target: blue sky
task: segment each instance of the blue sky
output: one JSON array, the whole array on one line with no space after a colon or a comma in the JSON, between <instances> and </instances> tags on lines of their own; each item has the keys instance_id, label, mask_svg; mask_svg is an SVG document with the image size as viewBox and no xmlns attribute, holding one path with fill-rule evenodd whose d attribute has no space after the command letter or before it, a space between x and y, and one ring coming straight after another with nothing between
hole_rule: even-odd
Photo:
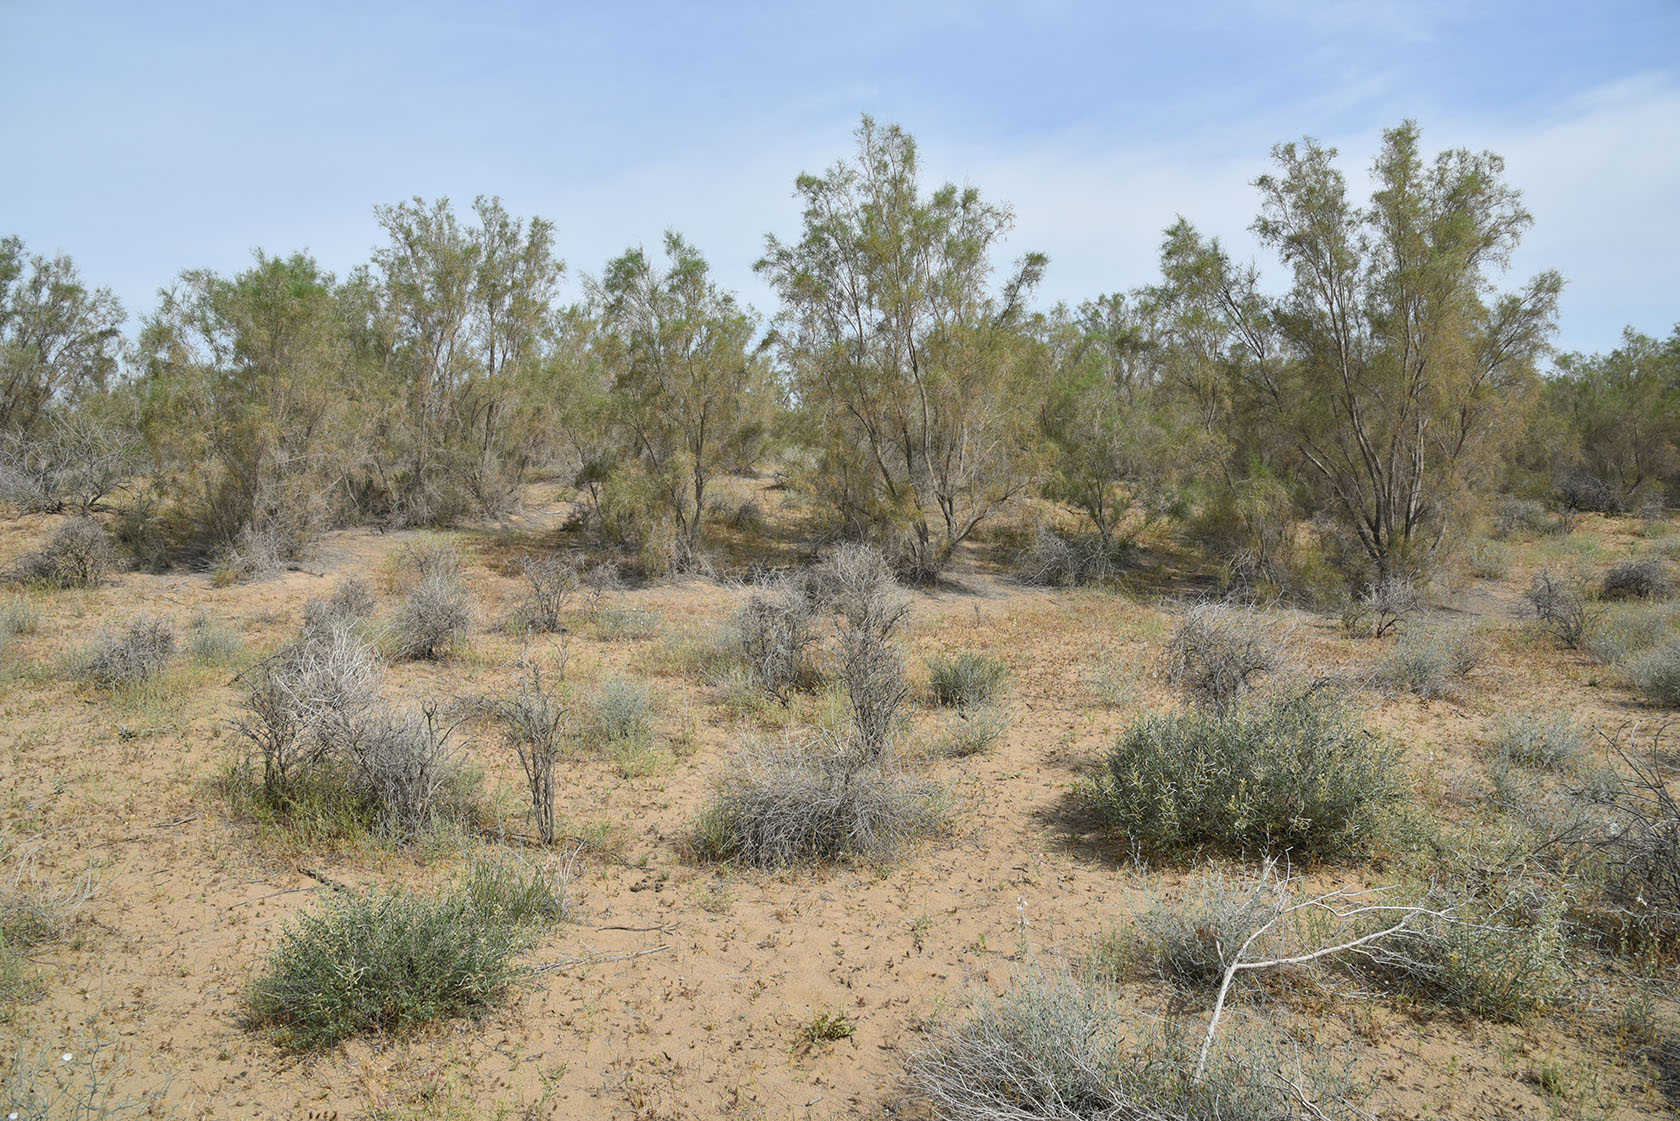
<instances>
[{"instance_id":1,"label":"blue sky","mask_svg":"<svg viewBox=\"0 0 1680 1121\"><path fill-rule=\"evenodd\" d=\"M0 152L0 233L18 233L32 250L70 253L90 281L112 287L136 317L181 268L242 269L255 246L277 253L306 248L339 273L366 259L379 238L371 207L411 197L501 195L511 211L553 219L571 294L612 255L675 226L706 251L720 279L767 313L774 300L750 269L767 232L797 233L793 178L847 155L860 112L902 124L919 139L928 180L957 179L1015 207L1018 223L1007 250L1050 253L1042 301L1075 300L1153 281L1160 233L1180 213L1250 256L1255 178L1274 143L1308 134L1338 146L1357 185L1385 126L1416 117L1428 148L1467 146L1500 152L1536 219L1507 283L1552 266L1566 275L1560 347L1596 351L1614 345L1624 324L1665 336L1680 318L1680 2L1565 3L1209 2L1176 6L1086 2L974 3L317 4L0 2Z\"/></svg>"}]
</instances>

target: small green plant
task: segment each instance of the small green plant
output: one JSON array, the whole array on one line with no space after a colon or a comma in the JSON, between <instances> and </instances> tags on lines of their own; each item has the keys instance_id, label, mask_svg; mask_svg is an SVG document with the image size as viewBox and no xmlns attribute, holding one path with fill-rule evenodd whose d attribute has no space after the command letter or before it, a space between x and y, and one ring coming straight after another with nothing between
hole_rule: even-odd
<instances>
[{"instance_id":1,"label":"small green plant","mask_svg":"<svg viewBox=\"0 0 1680 1121\"><path fill-rule=\"evenodd\" d=\"M1000 698L1009 681L1009 667L1000 660L986 655L964 652L953 657L940 655L928 659L930 697L936 705L966 709L991 703Z\"/></svg>"},{"instance_id":2,"label":"small green plant","mask_svg":"<svg viewBox=\"0 0 1680 1121\"><path fill-rule=\"evenodd\" d=\"M1404 794L1398 749L1359 727L1349 712L1322 692L1308 692L1254 709L1176 711L1147 717L1127 729L1086 791L1101 819L1144 849L1156 851L1295 852L1305 856L1336 857L1355 851L1377 838Z\"/></svg>"},{"instance_id":3,"label":"small green plant","mask_svg":"<svg viewBox=\"0 0 1680 1121\"><path fill-rule=\"evenodd\" d=\"M855 1033L856 1026L841 1010L832 1013L826 1012L818 1013L813 1019L806 1032L808 1040L813 1044L836 1041L849 1038Z\"/></svg>"},{"instance_id":4,"label":"small green plant","mask_svg":"<svg viewBox=\"0 0 1680 1121\"><path fill-rule=\"evenodd\" d=\"M250 1025L271 1032L280 1045L297 1050L317 1050L366 1032L401 1032L423 1022L481 1011L497 1001L520 976L512 958L526 945L526 934L496 906L480 906L470 891L454 890L434 897L401 892L330 893L316 912L304 914L288 925L249 993Z\"/></svg>"},{"instance_id":5,"label":"small green plant","mask_svg":"<svg viewBox=\"0 0 1680 1121\"><path fill-rule=\"evenodd\" d=\"M9 635L39 633L42 619L41 613L32 602L20 595L14 595L7 602L0 606L0 632Z\"/></svg>"},{"instance_id":6,"label":"small green plant","mask_svg":"<svg viewBox=\"0 0 1680 1121\"><path fill-rule=\"evenodd\" d=\"M192 660L201 665L227 665L236 661L243 650L243 643L236 631L225 623L201 611L193 619L187 633L187 649Z\"/></svg>"},{"instance_id":7,"label":"small green plant","mask_svg":"<svg viewBox=\"0 0 1680 1121\"><path fill-rule=\"evenodd\" d=\"M572 876L570 866L576 852L570 850L559 864L540 864L512 855L486 855L472 862L460 886L475 912L488 919L515 927L539 927L571 920L572 907L568 894Z\"/></svg>"}]
</instances>

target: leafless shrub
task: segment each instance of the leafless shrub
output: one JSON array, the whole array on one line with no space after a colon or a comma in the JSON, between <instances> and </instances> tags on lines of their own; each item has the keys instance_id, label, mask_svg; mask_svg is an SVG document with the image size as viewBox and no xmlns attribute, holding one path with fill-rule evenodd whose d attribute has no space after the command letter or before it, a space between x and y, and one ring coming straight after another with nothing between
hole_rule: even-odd
<instances>
[{"instance_id":1,"label":"leafless shrub","mask_svg":"<svg viewBox=\"0 0 1680 1121\"><path fill-rule=\"evenodd\" d=\"M816 672L809 653L816 640L817 609L806 581L798 576L784 575L754 588L734 620L742 658L765 692L785 702L794 690L814 681Z\"/></svg>"},{"instance_id":2,"label":"leafless shrub","mask_svg":"<svg viewBox=\"0 0 1680 1121\"><path fill-rule=\"evenodd\" d=\"M1600 597L1604 599L1638 598L1643 599L1666 598L1674 593L1674 585L1664 564L1658 559L1649 557L1615 564L1604 575L1600 589Z\"/></svg>"},{"instance_id":3,"label":"leafless shrub","mask_svg":"<svg viewBox=\"0 0 1680 1121\"><path fill-rule=\"evenodd\" d=\"M890 757L870 753L853 738L827 736L808 743L749 747L736 756L699 828L698 845L707 857L769 867L855 858L879 862L892 859L912 840L936 827L942 816L941 800L933 786L912 776Z\"/></svg>"},{"instance_id":4,"label":"leafless shrub","mask_svg":"<svg viewBox=\"0 0 1680 1121\"><path fill-rule=\"evenodd\" d=\"M1425 605L1424 598L1415 581L1408 576L1392 575L1369 582L1343 613L1342 623L1351 632L1379 638L1389 633L1406 618L1421 611Z\"/></svg>"},{"instance_id":5,"label":"leafless shrub","mask_svg":"<svg viewBox=\"0 0 1680 1121\"><path fill-rule=\"evenodd\" d=\"M410 574L413 580L422 581L436 577L445 577L458 581L462 575L462 560L456 547L447 541L437 540L422 540L405 546L398 555L398 563L400 568Z\"/></svg>"},{"instance_id":6,"label":"leafless shrub","mask_svg":"<svg viewBox=\"0 0 1680 1121\"><path fill-rule=\"evenodd\" d=\"M424 573L406 594L392 626L396 657L408 659L436 659L447 657L466 635L472 623L472 611L466 591L458 576L451 574L448 568L440 566Z\"/></svg>"},{"instance_id":7,"label":"leafless shrub","mask_svg":"<svg viewBox=\"0 0 1680 1121\"><path fill-rule=\"evenodd\" d=\"M372 645L349 625L341 622L324 631L309 631L272 658L247 673L243 713L233 724L263 760L263 792L271 798L282 796L301 772L328 757L348 754L377 704L383 671Z\"/></svg>"},{"instance_id":8,"label":"leafless shrub","mask_svg":"<svg viewBox=\"0 0 1680 1121\"><path fill-rule=\"evenodd\" d=\"M582 583L577 564L571 560L550 555L524 557L520 562L520 571L526 585L526 592L521 602L518 617L523 625L538 632L557 633L564 629L564 615L570 600Z\"/></svg>"},{"instance_id":9,"label":"leafless shrub","mask_svg":"<svg viewBox=\"0 0 1680 1121\"><path fill-rule=\"evenodd\" d=\"M1064 587L1100 584L1112 578L1124 569L1131 547L1129 543L1104 538L1098 534L1063 535L1041 525L1036 529L1032 540L1016 559L1015 570L1018 579L1029 585L1047 587Z\"/></svg>"},{"instance_id":10,"label":"leafless shrub","mask_svg":"<svg viewBox=\"0 0 1680 1121\"><path fill-rule=\"evenodd\" d=\"M1551 497L1560 510L1571 513L1580 511L1613 514L1625 513L1627 504L1620 490L1612 483L1583 471L1570 471L1561 475L1554 483Z\"/></svg>"},{"instance_id":11,"label":"leafless shrub","mask_svg":"<svg viewBox=\"0 0 1680 1121\"><path fill-rule=\"evenodd\" d=\"M458 746L453 737L455 727L441 725L437 708L428 704L417 711L374 710L368 717L349 748L357 785L378 809L380 832L399 840L413 840L434 828L443 792L459 768Z\"/></svg>"},{"instance_id":12,"label":"leafless shrub","mask_svg":"<svg viewBox=\"0 0 1680 1121\"><path fill-rule=\"evenodd\" d=\"M1535 576L1525 597L1543 626L1568 648L1575 649L1581 646L1601 613L1601 609L1591 602L1580 587L1567 584L1552 574L1549 569L1544 569Z\"/></svg>"},{"instance_id":13,"label":"leafless shrub","mask_svg":"<svg viewBox=\"0 0 1680 1121\"><path fill-rule=\"evenodd\" d=\"M6 578L19 583L38 583L61 588L94 587L103 583L113 562L114 552L108 536L98 522L90 518L75 518L63 523L40 549L19 555L7 571Z\"/></svg>"},{"instance_id":14,"label":"leafless shrub","mask_svg":"<svg viewBox=\"0 0 1680 1121\"><path fill-rule=\"evenodd\" d=\"M1628 728L1603 736L1632 774L1615 796L1608 825L1593 843L1601 862L1600 876L1611 900L1627 924L1649 940L1671 945L1680 941L1680 805L1659 766L1661 740L1668 727L1663 724L1651 735L1649 752L1641 759L1636 747L1637 728Z\"/></svg>"},{"instance_id":15,"label":"leafless shrub","mask_svg":"<svg viewBox=\"0 0 1680 1121\"><path fill-rule=\"evenodd\" d=\"M100 632L82 658L78 668L84 677L103 687L120 687L149 679L160 673L175 656L178 648L174 626L168 619L142 614L119 630L107 630Z\"/></svg>"},{"instance_id":16,"label":"leafless shrub","mask_svg":"<svg viewBox=\"0 0 1680 1121\"><path fill-rule=\"evenodd\" d=\"M42 432L0 432L0 500L32 513L59 513L68 509L86 517L104 497L122 488L140 465L134 433L84 418L52 417Z\"/></svg>"},{"instance_id":17,"label":"leafless shrub","mask_svg":"<svg viewBox=\"0 0 1680 1121\"><path fill-rule=\"evenodd\" d=\"M1199 604L1187 612L1168 640L1166 650L1166 670L1169 681L1184 688L1196 702L1216 710L1229 709L1251 686L1254 678L1277 669L1283 659L1284 639L1277 634L1277 627L1264 624L1255 611L1214 604Z\"/></svg>"},{"instance_id":18,"label":"leafless shrub","mask_svg":"<svg viewBox=\"0 0 1680 1121\"><path fill-rule=\"evenodd\" d=\"M555 686L564 674L564 654L553 674L545 674L536 660L527 653L521 656L519 682L516 688L497 702L496 708L502 722L504 739L518 757L525 775L532 805L534 823L543 844L553 844L556 838L556 821L554 811L554 779L557 762L573 732L572 719Z\"/></svg>"},{"instance_id":19,"label":"leafless shrub","mask_svg":"<svg viewBox=\"0 0 1680 1121\"><path fill-rule=\"evenodd\" d=\"M328 597L308 600L304 606L304 631L310 633L323 633L342 623L351 623L371 618L377 607L377 600L371 587L362 577L352 575L341 579Z\"/></svg>"},{"instance_id":20,"label":"leafless shrub","mask_svg":"<svg viewBox=\"0 0 1680 1121\"><path fill-rule=\"evenodd\" d=\"M908 613L909 601L899 588L883 555L867 545L847 544L839 547L811 574L820 602L838 613L837 675L845 686L852 707L853 725L861 749L873 759L891 746L901 705L909 692L903 655L893 639Z\"/></svg>"}]
</instances>

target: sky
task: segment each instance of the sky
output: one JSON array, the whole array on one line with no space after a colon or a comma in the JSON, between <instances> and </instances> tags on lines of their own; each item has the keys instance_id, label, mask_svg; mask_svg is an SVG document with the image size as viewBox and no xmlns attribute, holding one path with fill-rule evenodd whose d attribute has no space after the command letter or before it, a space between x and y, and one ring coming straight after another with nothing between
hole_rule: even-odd
<instances>
[{"instance_id":1,"label":"sky","mask_svg":"<svg viewBox=\"0 0 1680 1121\"><path fill-rule=\"evenodd\" d=\"M1272 145L1309 135L1338 148L1350 183L1362 193L1383 129L1415 118L1428 151L1459 147L1498 152L1535 220L1501 287L1554 267L1565 276L1558 349L1603 352L1629 327L1664 337L1680 322L1680 0L1453 2L1214 0L1176 5L1106 2L594 3L93 3L0 1L0 234L18 234L31 252L70 254L88 283L111 287L136 320L183 268L243 269L254 251L307 251L342 276L381 242L374 206L447 195L465 216L475 195L500 195L510 212L553 220L572 299L611 256L677 228L706 253L719 280L768 315L776 300L752 268L768 234L799 235L794 179L850 155L860 114L900 124L918 140L926 186L956 180L1016 211L1005 257L1038 249L1052 259L1038 298L1046 306L1154 282L1161 232L1182 214L1281 285L1282 269L1248 233Z\"/></svg>"}]
</instances>

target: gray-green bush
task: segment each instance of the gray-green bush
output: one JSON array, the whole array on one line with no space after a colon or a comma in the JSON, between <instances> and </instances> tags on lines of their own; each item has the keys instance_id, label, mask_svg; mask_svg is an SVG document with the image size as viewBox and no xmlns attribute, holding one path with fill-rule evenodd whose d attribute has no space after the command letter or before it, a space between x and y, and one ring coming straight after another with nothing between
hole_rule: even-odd
<instances>
[{"instance_id":1,"label":"gray-green bush","mask_svg":"<svg viewBox=\"0 0 1680 1121\"><path fill-rule=\"evenodd\" d=\"M929 694L934 704L962 709L993 703L1000 697L1009 682L1010 672L1006 663L991 656L969 652L963 652L954 656L938 655L926 659L929 672Z\"/></svg>"},{"instance_id":2,"label":"gray-green bush","mask_svg":"<svg viewBox=\"0 0 1680 1121\"><path fill-rule=\"evenodd\" d=\"M1361 728L1350 712L1323 693L1309 691L1254 709L1172 711L1147 717L1126 729L1087 791L1100 819L1145 850L1170 853L1202 849L1229 852L1292 852L1311 857L1338 857L1360 850L1380 835L1392 809L1404 798L1398 748Z\"/></svg>"},{"instance_id":3,"label":"gray-green bush","mask_svg":"<svg viewBox=\"0 0 1680 1121\"><path fill-rule=\"evenodd\" d=\"M1560 713L1549 714L1533 709L1518 712L1500 721L1492 745L1492 750L1496 758L1523 766L1551 770L1566 768L1585 753L1587 732L1567 715Z\"/></svg>"},{"instance_id":4,"label":"gray-green bush","mask_svg":"<svg viewBox=\"0 0 1680 1121\"><path fill-rule=\"evenodd\" d=\"M1392 688L1406 690L1431 699L1449 698L1481 661L1480 641L1473 631L1459 626L1442 625L1423 629L1411 630L1400 636L1393 649L1382 663L1381 676Z\"/></svg>"}]
</instances>

